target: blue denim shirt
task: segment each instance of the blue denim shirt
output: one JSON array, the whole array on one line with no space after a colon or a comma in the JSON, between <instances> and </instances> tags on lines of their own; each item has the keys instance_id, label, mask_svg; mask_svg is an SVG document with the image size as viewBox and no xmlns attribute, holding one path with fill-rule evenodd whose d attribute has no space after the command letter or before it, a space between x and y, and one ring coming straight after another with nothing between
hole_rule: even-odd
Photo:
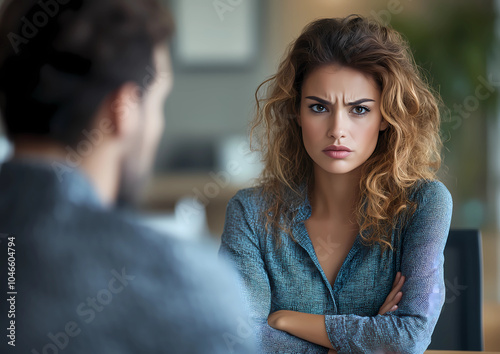
<instances>
[{"instance_id":1,"label":"blue denim shirt","mask_svg":"<svg viewBox=\"0 0 500 354\"><path fill-rule=\"evenodd\" d=\"M311 216L311 207L307 198L291 207L297 212L291 226L296 243L284 231L279 235L283 245L276 250L272 236L259 221L263 206L259 188L241 190L231 200L227 208L225 227L219 254L232 260L243 279L244 291L251 305L251 311L262 350L267 353L326 353L327 349L270 327L267 323L268 314L281 310L288 310L325 315L325 324L331 344L340 353L367 353L380 352L423 353L428 346L445 298L445 291L443 271L443 253L449 231L452 212L452 199L446 187L438 181L420 182L411 192L410 199L417 203L417 211L405 222L399 221L392 234L393 251L388 250L382 254L378 244L370 246L364 244L359 234L345 260L332 287L321 267L304 223ZM396 311L382 315L377 314L391 289L398 270L407 278L402 289L403 296Z\"/></svg>"}]
</instances>

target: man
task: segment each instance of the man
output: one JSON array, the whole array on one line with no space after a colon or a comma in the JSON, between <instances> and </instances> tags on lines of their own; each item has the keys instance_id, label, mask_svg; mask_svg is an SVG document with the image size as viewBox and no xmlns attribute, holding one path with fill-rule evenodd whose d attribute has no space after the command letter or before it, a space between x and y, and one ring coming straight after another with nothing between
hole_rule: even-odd
<instances>
[{"instance_id":1,"label":"man","mask_svg":"<svg viewBox=\"0 0 500 354\"><path fill-rule=\"evenodd\" d=\"M238 281L233 273L217 262L215 250L210 258L206 249L161 235L143 226L128 213L118 211L116 205L133 205L141 185L148 175L163 127L162 106L173 84L167 44L172 32L172 21L155 0L6 0L0 12L0 109L6 131L14 146L14 158L0 167L0 231L1 337L0 352L40 354L69 353L253 353L253 337L248 326L243 304L235 287Z\"/></svg>"}]
</instances>

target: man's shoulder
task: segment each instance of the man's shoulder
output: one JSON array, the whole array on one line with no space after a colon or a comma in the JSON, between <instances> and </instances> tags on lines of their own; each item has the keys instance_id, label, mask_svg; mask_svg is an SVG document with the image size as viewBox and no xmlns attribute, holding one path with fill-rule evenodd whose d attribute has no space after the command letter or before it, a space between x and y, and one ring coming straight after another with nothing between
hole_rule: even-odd
<instances>
[{"instance_id":1,"label":"man's shoulder","mask_svg":"<svg viewBox=\"0 0 500 354\"><path fill-rule=\"evenodd\" d=\"M234 316L245 316L237 286L239 279L224 261L218 259L216 246L210 241L198 242L183 240L168 234L164 234L144 225L134 216L111 210L100 210L85 206L67 206L68 219L45 223L47 228L41 227L33 233L26 232L21 236L29 238L18 250L26 254L36 254L36 258L19 257L20 267L25 274L37 274L36 278L27 276L20 280L20 286L24 293L29 293L36 299L23 305L34 315L40 316L39 307L59 313L62 320L74 313L81 322L92 321L92 326L87 326L88 334L81 336L82 342L103 329L114 325L111 341L117 338L136 338L137 334L131 331L133 323L148 323L150 330L141 340L150 352L155 352L159 344L181 348L198 348L195 337L202 341L230 330L237 323ZM86 300L87 295L96 299L99 310L95 310ZM225 341L219 340L213 345L223 347ZM50 301L43 296L50 288ZM105 315L98 313L101 308L105 308ZM50 330L43 327L42 335ZM175 336L171 333L184 333ZM207 352L214 352L213 348Z\"/></svg>"},{"instance_id":2,"label":"man's shoulder","mask_svg":"<svg viewBox=\"0 0 500 354\"><path fill-rule=\"evenodd\" d=\"M85 242L91 239L96 239L96 245L107 254L126 257L136 260L137 263L154 264L165 267L170 266L179 272L185 268L189 268L203 273L207 272L209 268L220 267L220 263L216 258L216 247L210 239L198 242L183 239L173 231L161 232L147 225L140 216L132 212L128 213L112 210L99 210L83 207L74 209L75 216L72 221L76 224L68 227L74 230L76 234L85 233L85 238L80 239Z\"/></svg>"}]
</instances>

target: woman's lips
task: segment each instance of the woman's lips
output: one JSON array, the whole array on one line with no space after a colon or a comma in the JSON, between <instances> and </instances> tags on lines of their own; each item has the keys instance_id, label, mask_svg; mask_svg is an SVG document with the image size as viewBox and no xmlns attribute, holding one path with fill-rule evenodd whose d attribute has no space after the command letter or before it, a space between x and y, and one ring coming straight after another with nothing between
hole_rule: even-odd
<instances>
[{"instance_id":1,"label":"woman's lips","mask_svg":"<svg viewBox=\"0 0 500 354\"><path fill-rule=\"evenodd\" d=\"M333 145L329 146L323 150L323 153L329 157L335 159L343 159L347 157L352 153L351 149L345 146L342 146Z\"/></svg>"}]
</instances>

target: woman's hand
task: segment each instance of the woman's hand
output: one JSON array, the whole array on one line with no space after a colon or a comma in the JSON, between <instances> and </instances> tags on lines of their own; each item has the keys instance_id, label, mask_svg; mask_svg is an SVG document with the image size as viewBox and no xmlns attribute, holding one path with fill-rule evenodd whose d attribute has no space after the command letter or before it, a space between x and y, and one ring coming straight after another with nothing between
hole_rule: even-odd
<instances>
[{"instance_id":1,"label":"woman's hand","mask_svg":"<svg viewBox=\"0 0 500 354\"><path fill-rule=\"evenodd\" d=\"M392 312L398 310L398 304L402 297L402 292L400 291L403 285L405 280L405 276L402 276L401 272L398 272L393 283L393 286L391 291L387 297L384 303L379 310L380 315L386 314L388 312Z\"/></svg>"}]
</instances>

